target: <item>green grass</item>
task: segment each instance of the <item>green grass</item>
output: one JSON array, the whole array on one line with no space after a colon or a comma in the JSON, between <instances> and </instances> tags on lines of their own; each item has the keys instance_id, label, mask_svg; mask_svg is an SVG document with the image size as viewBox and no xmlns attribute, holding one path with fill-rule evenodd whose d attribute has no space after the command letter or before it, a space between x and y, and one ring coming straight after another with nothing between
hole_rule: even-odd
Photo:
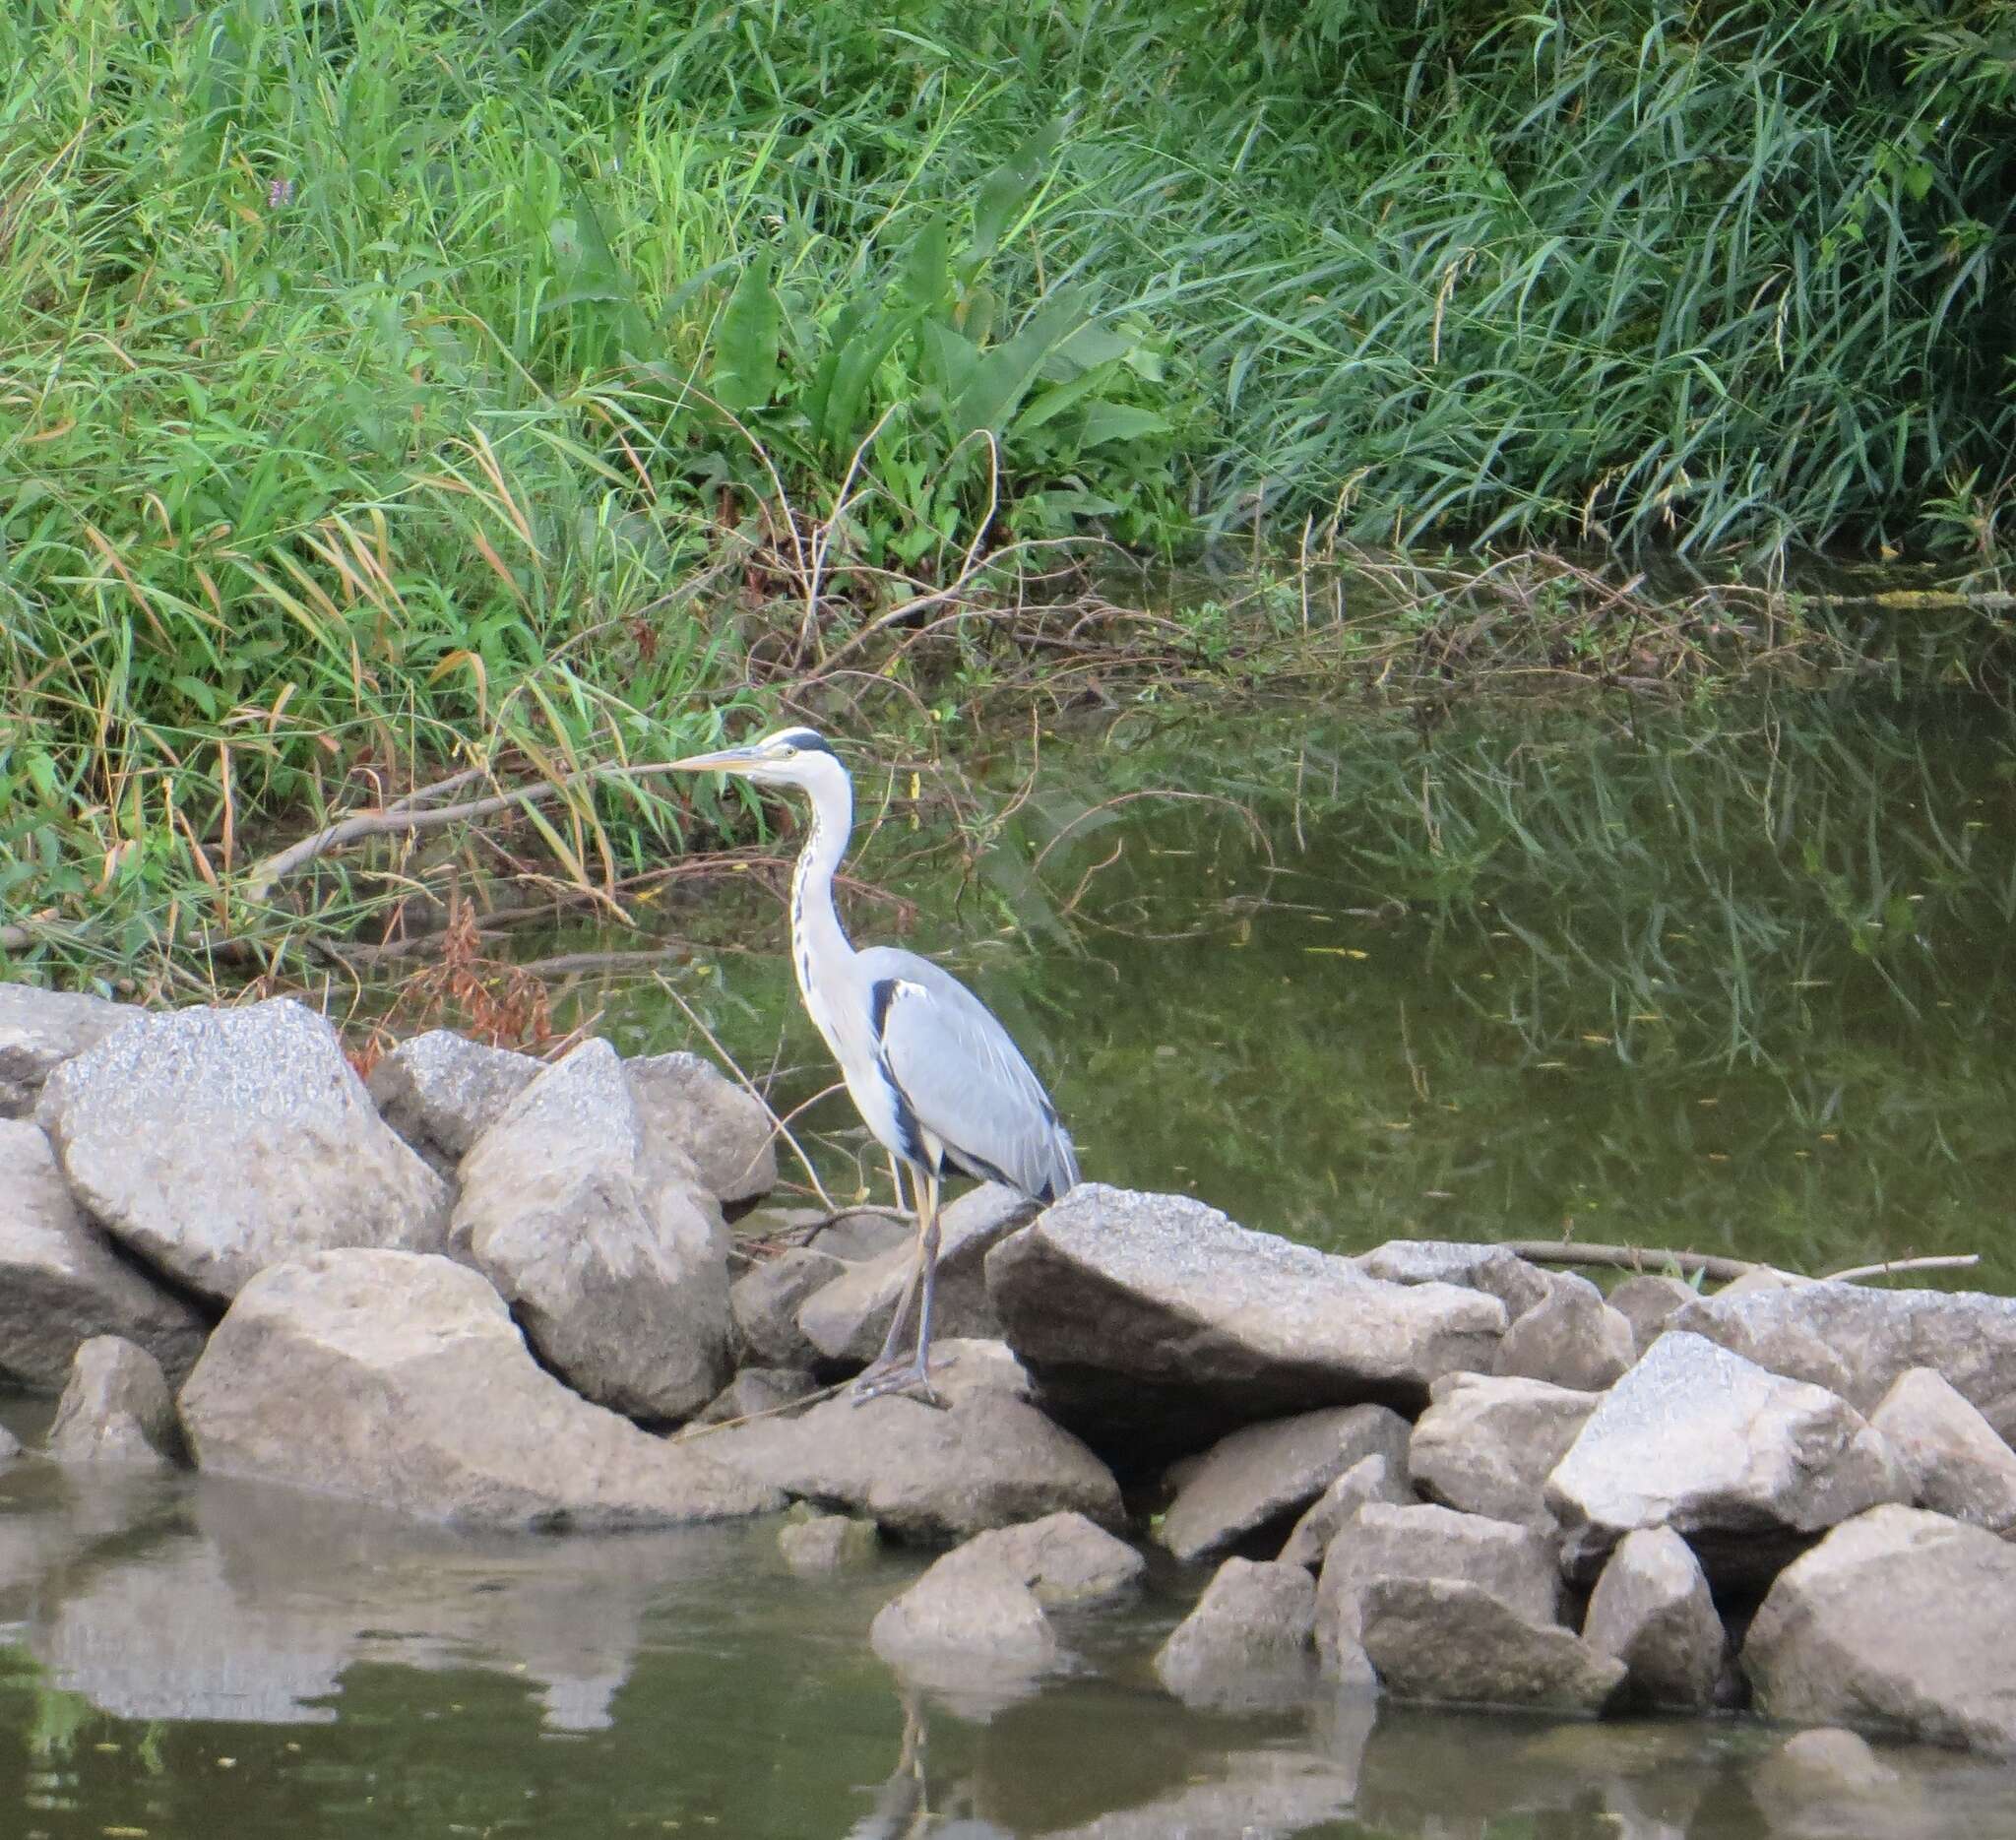
<instances>
[{"instance_id":1,"label":"green grass","mask_svg":"<svg viewBox=\"0 0 2016 1840\"><path fill-rule=\"evenodd\" d=\"M342 0L21 0L0 25L0 910L97 919L112 958L133 956L198 912L239 933L262 918L233 878L261 840L462 761L552 772L706 735L778 673L919 592L998 590L1023 545L1097 536L1170 555L1223 537L1320 554L1347 542L1646 545L1775 558L1805 545L1922 546L1997 563L2013 489L2016 7L1565 5L1534 12L1209 0L1067 0L1041 9L565 0L516 9ZM639 785L580 796L543 841L573 878L604 880L677 833L678 811Z\"/></svg>"}]
</instances>

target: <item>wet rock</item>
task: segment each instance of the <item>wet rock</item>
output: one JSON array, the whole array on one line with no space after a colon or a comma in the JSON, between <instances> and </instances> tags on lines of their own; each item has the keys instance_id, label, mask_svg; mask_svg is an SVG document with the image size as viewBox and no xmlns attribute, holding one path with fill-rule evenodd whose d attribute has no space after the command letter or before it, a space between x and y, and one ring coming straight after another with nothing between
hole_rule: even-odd
<instances>
[{"instance_id":1,"label":"wet rock","mask_svg":"<svg viewBox=\"0 0 2016 1840\"><path fill-rule=\"evenodd\" d=\"M798 1368L744 1367L691 1422L703 1426L738 1421L751 1415L781 1412L820 1391L816 1377Z\"/></svg>"},{"instance_id":2,"label":"wet rock","mask_svg":"<svg viewBox=\"0 0 2016 1840\"><path fill-rule=\"evenodd\" d=\"M1374 1455L1360 1459L1330 1485L1294 1525L1279 1556L1281 1562L1300 1564L1312 1570L1320 1567L1334 1536L1369 1501L1397 1505L1418 1505L1418 1499L1400 1468L1384 1456Z\"/></svg>"},{"instance_id":3,"label":"wet rock","mask_svg":"<svg viewBox=\"0 0 2016 1840\"><path fill-rule=\"evenodd\" d=\"M480 1274L442 1257L344 1248L271 1266L246 1286L215 1334L179 1397L182 1424L199 1467L221 1475L260 1478L380 1503L416 1516L480 1523L597 1527L714 1519L766 1511L783 1503L778 1491L701 1453L669 1444L575 1395L535 1362L501 1298Z\"/></svg>"},{"instance_id":4,"label":"wet rock","mask_svg":"<svg viewBox=\"0 0 2016 1840\"><path fill-rule=\"evenodd\" d=\"M1356 1767L1375 1709L1370 1701L1346 1701L1322 1714L1322 1726L1307 1747L1253 1748L1214 1754L1193 1756L1177 1787L1139 1805L1108 1810L1077 1826L1048 1833L1044 1840L1262 1840L1328 1831L1351 1817L1357 1789Z\"/></svg>"},{"instance_id":5,"label":"wet rock","mask_svg":"<svg viewBox=\"0 0 2016 1840\"><path fill-rule=\"evenodd\" d=\"M817 1514L800 1521L788 1521L779 1531L779 1543L787 1567L799 1576L821 1575L858 1563L872 1556L880 1542L873 1522L842 1515Z\"/></svg>"},{"instance_id":6,"label":"wet rock","mask_svg":"<svg viewBox=\"0 0 2016 1840\"><path fill-rule=\"evenodd\" d=\"M1533 1378L1579 1391L1599 1392L1614 1383L1638 1359L1635 1338L1630 1322L1606 1302L1601 1292L1588 1280L1570 1272L1551 1276L1548 1294L1511 1323L1497 1351L1491 1371L1500 1376Z\"/></svg>"},{"instance_id":7,"label":"wet rock","mask_svg":"<svg viewBox=\"0 0 2016 1840\"><path fill-rule=\"evenodd\" d=\"M1385 1689L1398 1698L1515 1706L1586 1714L1602 1712L1625 1678L1625 1666L1555 1622L1532 1619L1484 1587L1440 1577L1383 1577L1367 1586L1362 1607L1362 1644Z\"/></svg>"},{"instance_id":8,"label":"wet rock","mask_svg":"<svg viewBox=\"0 0 2016 1840\"><path fill-rule=\"evenodd\" d=\"M1605 1567L1591 1600L1583 1635L1599 1651L1625 1663L1633 1695L1654 1706L1667 1709L1704 1711L1714 1705L1729 1663L1728 1641L1704 1574L1689 1546L1670 1528L1636 1530L1621 1541Z\"/></svg>"},{"instance_id":9,"label":"wet rock","mask_svg":"<svg viewBox=\"0 0 2016 1840\"><path fill-rule=\"evenodd\" d=\"M1082 1514L1066 1511L977 1534L962 1548L971 1562L986 1561L1004 1567L1032 1590L1044 1608L1083 1607L1105 1602L1131 1591L1145 1571L1145 1560L1137 1551Z\"/></svg>"},{"instance_id":10,"label":"wet rock","mask_svg":"<svg viewBox=\"0 0 2016 1840\"><path fill-rule=\"evenodd\" d=\"M743 1204L769 1192L778 1182L774 1122L763 1103L705 1058L685 1051L627 1060L623 1069L648 1136L678 1151L697 1168L703 1187L725 1205Z\"/></svg>"},{"instance_id":11,"label":"wet rock","mask_svg":"<svg viewBox=\"0 0 2016 1840\"><path fill-rule=\"evenodd\" d=\"M0 1463L5 1463L20 1454L22 1447L19 1440L4 1426L0 1426Z\"/></svg>"},{"instance_id":12,"label":"wet rock","mask_svg":"<svg viewBox=\"0 0 2016 1840\"><path fill-rule=\"evenodd\" d=\"M1912 1290L1878 1290L1856 1284L1818 1282L1734 1296L1727 1292L1689 1304L1673 1318L1671 1326L1704 1336L1777 1373L1828 1387L1866 1415L1901 1375L1913 1367L1931 1367L1982 1413L2006 1441L2016 1429L2016 1298Z\"/></svg>"},{"instance_id":13,"label":"wet rock","mask_svg":"<svg viewBox=\"0 0 2016 1840\"><path fill-rule=\"evenodd\" d=\"M1429 1499L1464 1511L1551 1531L1554 1523L1544 1498L1544 1485L1598 1404L1600 1395L1526 1378L1456 1374L1438 1379L1430 1389L1430 1404L1414 1428L1406 1465L1415 1487Z\"/></svg>"},{"instance_id":14,"label":"wet rock","mask_svg":"<svg viewBox=\"0 0 2016 1840\"><path fill-rule=\"evenodd\" d=\"M1616 1541L1639 1527L1670 1526L1691 1544L1712 1580L1760 1584L1816 1534L1875 1503L1903 1499L1910 1489L1894 1451L1852 1407L1825 1390L1776 1375L1697 1335L1669 1330L1601 1403L1545 1485L1546 1504L1567 1535L1563 1560L1581 1575L1592 1575Z\"/></svg>"},{"instance_id":15,"label":"wet rock","mask_svg":"<svg viewBox=\"0 0 2016 1840\"><path fill-rule=\"evenodd\" d=\"M106 1463L172 1469L184 1454L174 1405L159 1364L144 1350L116 1336L98 1336L80 1344L49 1433L47 1453L55 1461L68 1464Z\"/></svg>"},{"instance_id":16,"label":"wet rock","mask_svg":"<svg viewBox=\"0 0 2016 1840\"><path fill-rule=\"evenodd\" d=\"M916 1582L879 1611L870 1627L870 1645L886 1663L922 1683L972 1687L977 1675L984 1685L1013 1687L1016 1681L1040 1676L1058 1660L1061 1645L1035 1592L1005 1566L960 1548L938 1559Z\"/></svg>"},{"instance_id":17,"label":"wet rock","mask_svg":"<svg viewBox=\"0 0 2016 1840\"><path fill-rule=\"evenodd\" d=\"M1264 1704L1298 1692L1314 1670L1313 1644L1315 1586L1307 1570L1298 1564L1254 1562L1235 1557L1226 1560L1189 1616L1174 1630L1154 1659L1155 1672L1166 1689L1187 1702L1214 1705Z\"/></svg>"},{"instance_id":18,"label":"wet rock","mask_svg":"<svg viewBox=\"0 0 2016 1840\"><path fill-rule=\"evenodd\" d=\"M793 1247L758 1264L732 1284L728 1299L736 1335L751 1359L768 1365L813 1367L821 1353L797 1326L796 1313L807 1298L844 1274L848 1265L832 1255L805 1247Z\"/></svg>"},{"instance_id":19,"label":"wet rock","mask_svg":"<svg viewBox=\"0 0 2016 1840\"><path fill-rule=\"evenodd\" d=\"M934 1306L934 1332L949 1337L998 1339L1002 1327L987 1297L983 1262L991 1248L1030 1217L1031 1204L1013 1189L990 1182L960 1197L942 1210ZM823 1358L865 1365L881 1351L898 1301L910 1281L915 1259L914 1234L905 1242L871 1259L844 1267L840 1275L808 1297L798 1310L797 1327Z\"/></svg>"},{"instance_id":20,"label":"wet rock","mask_svg":"<svg viewBox=\"0 0 2016 1840\"><path fill-rule=\"evenodd\" d=\"M1178 1487L1157 1534L1158 1541L1179 1559L1190 1560L1227 1549L1245 1536L1310 1504L1347 1470L1365 1457L1381 1456L1397 1471L1404 1467L1409 1435L1408 1422L1383 1406L1332 1407L1245 1428L1227 1435L1195 1462L1184 1465Z\"/></svg>"},{"instance_id":21,"label":"wet rock","mask_svg":"<svg viewBox=\"0 0 2016 1840\"><path fill-rule=\"evenodd\" d=\"M767 1420L710 1434L704 1446L711 1460L798 1498L864 1511L896 1538L926 1543L953 1539L1073 1508L1105 1525L1121 1522L1120 1494L1111 1474L1086 1447L1022 1399L990 1386L960 1395L942 1412L899 1395L856 1404L837 1397L790 1419Z\"/></svg>"},{"instance_id":22,"label":"wet rock","mask_svg":"<svg viewBox=\"0 0 2016 1840\"><path fill-rule=\"evenodd\" d=\"M1315 1632L1325 1674L1348 1683L1364 1683L1369 1678L1361 1643L1361 1612L1367 1590L1380 1579L1432 1578L1474 1585L1502 1601L1518 1617L1535 1624L1558 1621L1561 1588L1553 1545L1532 1529L1431 1505L1402 1507L1367 1504L1333 1538L1318 1582Z\"/></svg>"},{"instance_id":23,"label":"wet rock","mask_svg":"<svg viewBox=\"0 0 2016 1840\"><path fill-rule=\"evenodd\" d=\"M1974 1408L1933 1369L1919 1367L1902 1374L1878 1404L1869 1421L1898 1453L1917 1504L2006 1536L2016 1533L2016 1454Z\"/></svg>"},{"instance_id":24,"label":"wet rock","mask_svg":"<svg viewBox=\"0 0 2016 1840\"><path fill-rule=\"evenodd\" d=\"M1793 1722L1885 1724L1931 1743L1961 1745L2003 1756L2016 1755L2016 1679L2008 1660L2016 1650L2016 1548L1983 1529L1921 1509L1884 1504L1845 1522L1778 1576L1749 1629L1740 1658L1764 1713Z\"/></svg>"},{"instance_id":25,"label":"wet rock","mask_svg":"<svg viewBox=\"0 0 2016 1840\"><path fill-rule=\"evenodd\" d=\"M692 1413L713 1397L729 1377L727 1234L718 1209L683 1160L648 1154L646 1136L617 1056L606 1042L595 1038L542 1071L502 1112L464 1159L451 1237L516 1308L529 1336L544 1360L588 1399L639 1417L673 1419Z\"/></svg>"},{"instance_id":26,"label":"wet rock","mask_svg":"<svg viewBox=\"0 0 2016 1840\"><path fill-rule=\"evenodd\" d=\"M120 1335L152 1353L174 1382L184 1378L201 1351L210 1324L191 1304L155 1284L122 1257L77 1208L44 1132L31 1122L0 1118L0 1377L36 1390L55 1392L65 1386L77 1347L95 1335Z\"/></svg>"},{"instance_id":27,"label":"wet rock","mask_svg":"<svg viewBox=\"0 0 2016 1840\"><path fill-rule=\"evenodd\" d=\"M383 1122L326 1020L290 999L278 998L235 1009L195 1008L140 1016L51 1073L36 1110L79 1204L138 1257L211 1299L229 1300L258 1271L274 1261L344 1245L431 1252L444 1246L450 1192L437 1174Z\"/></svg>"},{"instance_id":28,"label":"wet rock","mask_svg":"<svg viewBox=\"0 0 2016 1840\"><path fill-rule=\"evenodd\" d=\"M25 983L0 983L0 1120L32 1117L46 1078L57 1066L92 1047L145 1011L88 994L55 991Z\"/></svg>"},{"instance_id":29,"label":"wet rock","mask_svg":"<svg viewBox=\"0 0 2016 1840\"><path fill-rule=\"evenodd\" d=\"M367 1089L387 1123L436 1170L450 1174L480 1135L541 1070L542 1062L532 1056L472 1042L450 1030L433 1030L403 1041L377 1063L366 1081Z\"/></svg>"},{"instance_id":30,"label":"wet rock","mask_svg":"<svg viewBox=\"0 0 2016 1840\"><path fill-rule=\"evenodd\" d=\"M1842 1728L1822 1727L1795 1734L1754 1767L1749 1776L1749 1790L1772 1834L1806 1840L1863 1840L1880 1833L1888 1840L1958 1832L1958 1824L1928 1808L1920 1784L1906 1781L1898 1770L1881 1759L1861 1737Z\"/></svg>"},{"instance_id":31,"label":"wet rock","mask_svg":"<svg viewBox=\"0 0 2016 1840\"><path fill-rule=\"evenodd\" d=\"M1416 1406L1442 1372L1486 1366L1505 1322L1503 1303L1477 1291L1441 1284L1398 1285L1367 1278L1352 1261L1236 1226L1221 1213L1186 1197L1138 1193L1089 1182L988 1253L987 1286L1009 1341L1036 1378L1046 1408L1096 1440L1144 1463L1248 1423L1323 1406L1367 1403Z\"/></svg>"},{"instance_id":32,"label":"wet rock","mask_svg":"<svg viewBox=\"0 0 2016 1840\"><path fill-rule=\"evenodd\" d=\"M1678 1278L1653 1274L1634 1274L1623 1279L1607 1295L1608 1305L1626 1318L1632 1329L1637 1352L1641 1357L1669 1324L1675 1311L1698 1299L1693 1287Z\"/></svg>"},{"instance_id":33,"label":"wet rock","mask_svg":"<svg viewBox=\"0 0 2016 1840\"><path fill-rule=\"evenodd\" d=\"M1509 1322L1547 1297L1551 1284L1547 1272L1498 1245L1449 1241L1401 1239L1389 1241L1353 1261L1368 1277L1400 1284L1445 1283L1480 1290L1499 1299L1505 1305Z\"/></svg>"}]
</instances>

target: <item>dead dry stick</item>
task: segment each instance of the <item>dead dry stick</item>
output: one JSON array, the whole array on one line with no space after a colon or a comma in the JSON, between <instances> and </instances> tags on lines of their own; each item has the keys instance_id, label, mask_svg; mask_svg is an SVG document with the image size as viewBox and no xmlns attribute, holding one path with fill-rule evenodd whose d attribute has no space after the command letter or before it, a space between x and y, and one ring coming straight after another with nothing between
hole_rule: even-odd
<instances>
[{"instance_id":1,"label":"dead dry stick","mask_svg":"<svg viewBox=\"0 0 2016 1840\"><path fill-rule=\"evenodd\" d=\"M1972 1267L1980 1261L1977 1254L1928 1255L1850 1268L1816 1279L1763 1262L1674 1249L1555 1240L1518 1240L1499 1242L1506 1251L1534 1263L1624 1269L1636 1273L1656 1273L1672 1268L1686 1274L1698 1273L1721 1284L1758 1273L1771 1274L1796 1283L1841 1282L1912 1271Z\"/></svg>"}]
</instances>

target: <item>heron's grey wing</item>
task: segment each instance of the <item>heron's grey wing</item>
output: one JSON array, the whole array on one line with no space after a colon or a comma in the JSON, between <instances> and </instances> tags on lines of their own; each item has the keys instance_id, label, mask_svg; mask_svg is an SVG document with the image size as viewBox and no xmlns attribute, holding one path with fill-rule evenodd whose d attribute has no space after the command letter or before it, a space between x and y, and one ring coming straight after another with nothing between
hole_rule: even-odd
<instances>
[{"instance_id":1,"label":"heron's grey wing","mask_svg":"<svg viewBox=\"0 0 2016 1840\"><path fill-rule=\"evenodd\" d=\"M882 947L869 964L872 1015L883 1067L916 1120L943 1145L950 1160L971 1174L1008 1184L1037 1199L1056 1200L1079 1179L1071 1139L1038 1078L1000 1022L956 978L918 956Z\"/></svg>"}]
</instances>

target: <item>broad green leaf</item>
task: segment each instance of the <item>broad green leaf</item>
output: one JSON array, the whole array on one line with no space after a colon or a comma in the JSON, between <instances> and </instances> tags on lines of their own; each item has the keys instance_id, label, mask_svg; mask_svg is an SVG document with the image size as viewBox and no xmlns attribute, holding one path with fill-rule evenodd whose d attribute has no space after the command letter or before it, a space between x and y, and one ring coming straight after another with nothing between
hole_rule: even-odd
<instances>
[{"instance_id":1,"label":"broad green leaf","mask_svg":"<svg viewBox=\"0 0 2016 1840\"><path fill-rule=\"evenodd\" d=\"M1169 424L1160 413L1138 407L1098 399L1087 406L1081 439L1089 447L1111 441L1137 441L1150 435L1167 432Z\"/></svg>"},{"instance_id":2,"label":"broad green leaf","mask_svg":"<svg viewBox=\"0 0 2016 1840\"><path fill-rule=\"evenodd\" d=\"M1010 155L1009 159L983 181L974 210L974 237L967 254L975 268L988 260L998 248L1019 207L1039 182L1043 167L1061 140L1062 123L1054 120L1028 138Z\"/></svg>"},{"instance_id":3,"label":"broad green leaf","mask_svg":"<svg viewBox=\"0 0 2016 1840\"><path fill-rule=\"evenodd\" d=\"M1010 421L1045 363L1063 342L1085 324L1083 290L1066 287L1046 300L1013 337L986 352L960 396L953 416L959 438L984 429L998 434Z\"/></svg>"},{"instance_id":4,"label":"broad green leaf","mask_svg":"<svg viewBox=\"0 0 2016 1840\"><path fill-rule=\"evenodd\" d=\"M782 328L781 309L772 281L772 255L767 249L759 251L747 264L723 313L716 343L716 361L710 391L728 412L741 414L771 402L779 379L779 346Z\"/></svg>"}]
</instances>

